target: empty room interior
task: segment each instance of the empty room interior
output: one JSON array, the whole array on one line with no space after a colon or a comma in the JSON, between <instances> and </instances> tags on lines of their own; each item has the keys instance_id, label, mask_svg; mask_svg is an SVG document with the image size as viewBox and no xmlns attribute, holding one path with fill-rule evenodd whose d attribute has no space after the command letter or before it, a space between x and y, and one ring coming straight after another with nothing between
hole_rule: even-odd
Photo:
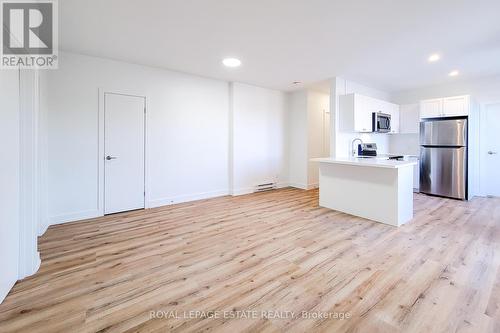
<instances>
[{"instance_id":1,"label":"empty room interior","mask_svg":"<svg viewBox=\"0 0 500 333\"><path fill-rule=\"evenodd\" d=\"M370 1L306 0L85 0L1 0L2 40L0 75L0 332L471 332L500 332L500 0Z\"/></svg>"}]
</instances>

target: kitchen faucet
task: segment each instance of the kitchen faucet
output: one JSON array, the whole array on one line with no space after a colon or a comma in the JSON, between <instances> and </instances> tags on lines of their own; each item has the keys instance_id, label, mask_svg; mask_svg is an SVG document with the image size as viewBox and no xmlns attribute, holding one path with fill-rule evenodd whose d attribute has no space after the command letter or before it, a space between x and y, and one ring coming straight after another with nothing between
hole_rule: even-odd
<instances>
[{"instance_id":1,"label":"kitchen faucet","mask_svg":"<svg viewBox=\"0 0 500 333\"><path fill-rule=\"evenodd\" d=\"M354 144L357 140L358 141L362 144L363 144L363 140L359 138L356 138L352 140L351 145L352 152L352 156L356 156L357 152L357 150L358 149L354 148Z\"/></svg>"}]
</instances>

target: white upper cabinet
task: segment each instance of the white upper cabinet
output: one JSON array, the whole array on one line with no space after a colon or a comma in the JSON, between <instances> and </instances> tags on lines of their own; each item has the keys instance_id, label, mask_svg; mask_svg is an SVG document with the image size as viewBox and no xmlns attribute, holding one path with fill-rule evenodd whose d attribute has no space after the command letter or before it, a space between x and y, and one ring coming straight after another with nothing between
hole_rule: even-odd
<instances>
[{"instance_id":1,"label":"white upper cabinet","mask_svg":"<svg viewBox=\"0 0 500 333\"><path fill-rule=\"evenodd\" d=\"M443 116L465 116L469 115L470 97L467 95L462 96L448 97L443 99Z\"/></svg>"},{"instance_id":2,"label":"white upper cabinet","mask_svg":"<svg viewBox=\"0 0 500 333\"><path fill-rule=\"evenodd\" d=\"M386 103L390 105L388 105L389 113L391 116L391 129L390 133L395 134L400 133L400 106L395 104L390 103Z\"/></svg>"},{"instance_id":3,"label":"white upper cabinet","mask_svg":"<svg viewBox=\"0 0 500 333\"><path fill-rule=\"evenodd\" d=\"M355 94L354 120L354 132L372 132L372 115L373 109L372 111L373 104L370 98L362 95Z\"/></svg>"},{"instance_id":4,"label":"white upper cabinet","mask_svg":"<svg viewBox=\"0 0 500 333\"><path fill-rule=\"evenodd\" d=\"M452 117L455 116L466 116L469 114L470 102L470 95L464 95L462 96L458 96L434 99L424 100L420 102L420 118Z\"/></svg>"},{"instance_id":5,"label":"white upper cabinet","mask_svg":"<svg viewBox=\"0 0 500 333\"><path fill-rule=\"evenodd\" d=\"M443 99L439 98L440 99L434 99L424 100L420 102L420 117L423 118L432 118L441 117L443 112Z\"/></svg>"},{"instance_id":6,"label":"white upper cabinet","mask_svg":"<svg viewBox=\"0 0 500 333\"><path fill-rule=\"evenodd\" d=\"M370 98L357 94L350 94L346 95L340 96L339 101L339 126L342 131L349 132L372 132L372 112Z\"/></svg>"},{"instance_id":7,"label":"white upper cabinet","mask_svg":"<svg viewBox=\"0 0 500 333\"><path fill-rule=\"evenodd\" d=\"M377 112L386 113L391 115L391 133L399 133L399 105L394 104L359 94L354 93L351 94L340 96L339 101L339 126L341 131L348 132L373 132L372 117L373 113Z\"/></svg>"},{"instance_id":8,"label":"white upper cabinet","mask_svg":"<svg viewBox=\"0 0 500 333\"><path fill-rule=\"evenodd\" d=\"M400 133L407 134L419 134L419 121L420 123L419 116L420 112L419 108L419 104L408 104L400 106Z\"/></svg>"}]
</instances>

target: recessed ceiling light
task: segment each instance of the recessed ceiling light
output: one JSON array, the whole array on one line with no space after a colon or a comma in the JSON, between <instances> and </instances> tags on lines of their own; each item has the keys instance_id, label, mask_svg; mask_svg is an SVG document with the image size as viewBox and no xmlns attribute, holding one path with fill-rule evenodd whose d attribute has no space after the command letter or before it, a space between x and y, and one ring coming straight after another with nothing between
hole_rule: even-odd
<instances>
[{"instance_id":1,"label":"recessed ceiling light","mask_svg":"<svg viewBox=\"0 0 500 333\"><path fill-rule=\"evenodd\" d=\"M454 70L452 71L447 75L454 77L452 76L456 76L459 75L459 71L458 70Z\"/></svg>"},{"instance_id":2,"label":"recessed ceiling light","mask_svg":"<svg viewBox=\"0 0 500 333\"><path fill-rule=\"evenodd\" d=\"M439 58L441 58L439 54L431 54L433 55L429 56L428 61L431 62L435 62L439 60L441 59Z\"/></svg>"},{"instance_id":3,"label":"recessed ceiling light","mask_svg":"<svg viewBox=\"0 0 500 333\"><path fill-rule=\"evenodd\" d=\"M227 67L239 67L241 65L241 61L239 59L233 58L226 58L221 62Z\"/></svg>"}]
</instances>

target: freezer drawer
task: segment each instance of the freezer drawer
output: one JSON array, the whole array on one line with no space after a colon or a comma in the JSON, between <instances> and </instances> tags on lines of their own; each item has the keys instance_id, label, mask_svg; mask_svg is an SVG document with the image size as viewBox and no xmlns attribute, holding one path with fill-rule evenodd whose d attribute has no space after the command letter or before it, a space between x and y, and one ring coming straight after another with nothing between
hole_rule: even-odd
<instances>
[{"instance_id":1,"label":"freezer drawer","mask_svg":"<svg viewBox=\"0 0 500 333\"><path fill-rule=\"evenodd\" d=\"M445 146L467 146L467 119L452 119L450 120L444 120L422 121L420 124L420 145Z\"/></svg>"},{"instance_id":2,"label":"freezer drawer","mask_svg":"<svg viewBox=\"0 0 500 333\"><path fill-rule=\"evenodd\" d=\"M467 151L466 147L421 147L420 180L420 192L430 194L460 199L466 199L467 169Z\"/></svg>"}]
</instances>

